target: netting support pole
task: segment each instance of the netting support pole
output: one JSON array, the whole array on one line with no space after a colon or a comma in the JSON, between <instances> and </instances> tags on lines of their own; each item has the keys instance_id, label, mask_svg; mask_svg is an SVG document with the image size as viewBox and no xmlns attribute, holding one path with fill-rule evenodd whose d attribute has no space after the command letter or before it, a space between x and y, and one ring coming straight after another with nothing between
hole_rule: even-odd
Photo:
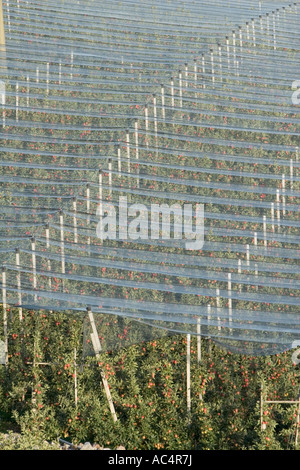
<instances>
[{"instance_id":1,"label":"netting support pole","mask_svg":"<svg viewBox=\"0 0 300 470\"><path fill-rule=\"evenodd\" d=\"M46 224L45 227L46 245L46 246L47 251L50 247L50 228L49 224ZM47 269L50 274L51 271L51 262L49 258L47 260ZM49 291L51 292L52 287L51 276L49 275L48 281ZM50 313L53 313L52 309L51 311L50 309Z\"/></svg>"},{"instance_id":2,"label":"netting support pole","mask_svg":"<svg viewBox=\"0 0 300 470\"><path fill-rule=\"evenodd\" d=\"M277 229L279 233L280 231L280 197L279 190L276 190L276 196L277 212L277 224L278 228Z\"/></svg>"},{"instance_id":3,"label":"netting support pole","mask_svg":"<svg viewBox=\"0 0 300 470\"><path fill-rule=\"evenodd\" d=\"M243 27L239 26L239 41L240 47L241 63L242 61L243 45L243 41L242 28Z\"/></svg>"},{"instance_id":4,"label":"netting support pole","mask_svg":"<svg viewBox=\"0 0 300 470\"><path fill-rule=\"evenodd\" d=\"M121 177L122 166L121 165L121 147L119 144L117 150L118 167L118 176Z\"/></svg>"},{"instance_id":5,"label":"netting support pole","mask_svg":"<svg viewBox=\"0 0 300 470\"><path fill-rule=\"evenodd\" d=\"M257 280L258 275L258 271L257 266L258 266L256 262L255 265L255 276ZM255 288L256 291L258 291L258 285L256 285Z\"/></svg>"},{"instance_id":6,"label":"netting support pole","mask_svg":"<svg viewBox=\"0 0 300 470\"><path fill-rule=\"evenodd\" d=\"M188 88L188 63L185 63L185 88Z\"/></svg>"},{"instance_id":7,"label":"netting support pole","mask_svg":"<svg viewBox=\"0 0 300 470\"><path fill-rule=\"evenodd\" d=\"M191 349L191 336L189 333L187 336L187 354L186 373L186 377L187 385L186 383L187 389L187 412L189 416L191 412L191 380L190 369Z\"/></svg>"},{"instance_id":8,"label":"netting support pole","mask_svg":"<svg viewBox=\"0 0 300 470\"><path fill-rule=\"evenodd\" d=\"M108 160L108 176L109 190L109 194L110 200L112 197L112 161L110 157Z\"/></svg>"},{"instance_id":9,"label":"netting support pole","mask_svg":"<svg viewBox=\"0 0 300 470\"><path fill-rule=\"evenodd\" d=\"M219 66L220 80L221 84L223 82L222 71L222 50L221 45L222 44L218 43L218 47L219 61Z\"/></svg>"},{"instance_id":10,"label":"netting support pole","mask_svg":"<svg viewBox=\"0 0 300 470\"><path fill-rule=\"evenodd\" d=\"M295 442L295 448L297 448L298 444L299 429L300 421L300 398L299 396L299 401L298 405L296 421L296 425Z\"/></svg>"},{"instance_id":11,"label":"netting support pole","mask_svg":"<svg viewBox=\"0 0 300 470\"><path fill-rule=\"evenodd\" d=\"M199 317L197 320L197 362L200 363L201 361L201 321Z\"/></svg>"},{"instance_id":12,"label":"netting support pole","mask_svg":"<svg viewBox=\"0 0 300 470\"><path fill-rule=\"evenodd\" d=\"M77 351L75 347L74 350L74 393L75 407L77 407L78 398L78 394L77 377Z\"/></svg>"},{"instance_id":13,"label":"netting support pole","mask_svg":"<svg viewBox=\"0 0 300 470\"><path fill-rule=\"evenodd\" d=\"M139 159L139 147L138 130L138 121L136 118L135 123L135 141L136 157L137 162ZM137 177L137 188L139 188L139 177ZM137 173L139 176L139 166L137 163Z\"/></svg>"},{"instance_id":14,"label":"netting support pole","mask_svg":"<svg viewBox=\"0 0 300 470\"><path fill-rule=\"evenodd\" d=\"M5 358L5 362L6 368L8 365L8 328L7 307L7 301L6 280L6 267L2 267L2 298L3 318L3 328L4 340Z\"/></svg>"},{"instance_id":15,"label":"netting support pole","mask_svg":"<svg viewBox=\"0 0 300 470\"><path fill-rule=\"evenodd\" d=\"M217 310L219 313L220 305L220 291L218 287L216 290L216 302ZM219 316L217 317L218 325L218 331L221 331L221 321Z\"/></svg>"},{"instance_id":16,"label":"netting support pole","mask_svg":"<svg viewBox=\"0 0 300 470\"><path fill-rule=\"evenodd\" d=\"M36 242L34 237L32 237L31 240L32 259L32 263L33 281L33 287L35 291L37 288L37 283L36 264L36 256L35 252L36 248ZM35 293L34 298L35 302L37 302L37 296Z\"/></svg>"},{"instance_id":17,"label":"netting support pole","mask_svg":"<svg viewBox=\"0 0 300 470\"><path fill-rule=\"evenodd\" d=\"M238 274L241 274L242 270L241 272L241 259L238 259ZM239 287L239 291L241 294L242 289L242 285L240 282Z\"/></svg>"},{"instance_id":18,"label":"netting support pole","mask_svg":"<svg viewBox=\"0 0 300 470\"><path fill-rule=\"evenodd\" d=\"M194 79L195 85L194 83L195 89L197 89L197 75L198 71L197 66L197 59L194 59ZM195 99L197 96L197 90L195 93Z\"/></svg>"},{"instance_id":19,"label":"netting support pole","mask_svg":"<svg viewBox=\"0 0 300 470\"><path fill-rule=\"evenodd\" d=\"M232 303L231 294L232 286L231 277L231 273L228 273L228 306L229 324L233 323L232 322ZM230 332L232 332L232 330L230 327Z\"/></svg>"},{"instance_id":20,"label":"netting support pole","mask_svg":"<svg viewBox=\"0 0 300 470\"><path fill-rule=\"evenodd\" d=\"M77 212L77 201L76 197L74 197L72 198L73 212L73 221L74 239L74 243L78 243L78 239L77 224L77 216L76 218Z\"/></svg>"},{"instance_id":21,"label":"netting support pole","mask_svg":"<svg viewBox=\"0 0 300 470\"><path fill-rule=\"evenodd\" d=\"M175 107L174 90L174 79L175 78L171 77L170 83L170 87L171 101L171 105L173 109Z\"/></svg>"},{"instance_id":22,"label":"netting support pole","mask_svg":"<svg viewBox=\"0 0 300 470\"><path fill-rule=\"evenodd\" d=\"M206 88L205 79L205 60L204 53L202 53L202 71L203 84L202 86L204 90Z\"/></svg>"},{"instance_id":23,"label":"netting support pole","mask_svg":"<svg viewBox=\"0 0 300 470\"><path fill-rule=\"evenodd\" d=\"M180 69L178 74L179 86L179 105L182 109L183 104L182 99L182 72Z\"/></svg>"},{"instance_id":24,"label":"netting support pole","mask_svg":"<svg viewBox=\"0 0 300 470\"><path fill-rule=\"evenodd\" d=\"M237 64L235 63L237 62L236 59L236 34L234 29L232 32L233 54L233 65L235 70L235 74L237 72L236 69Z\"/></svg>"},{"instance_id":25,"label":"netting support pole","mask_svg":"<svg viewBox=\"0 0 300 470\"><path fill-rule=\"evenodd\" d=\"M128 172L129 175L130 173L130 137L129 130L126 130L126 142L127 156Z\"/></svg>"},{"instance_id":26,"label":"netting support pole","mask_svg":"<svg viewBox=\"0 0 300 470\"><path fill-rule=\"evenodd\" d=\"M30 79L28 74L27 76L27 97L26 101L27 107L29 107L30 101Z\"/></svg>"},{"instance_id":27,"label":"netting support pole","mask_svg":"<svg viewBox=\"0 0 300 470\"><path fill-rule=\"evenodd\" d=\"M267 247L267 230L266 217L264 214L263 219L263 232L264 242L264 246Z\"/></svg>"},{"instance_id":28,"label":"netting support pole","mask_svg":"<svg viewBox=\"0 0 300 470\"><path fill-rule=\"evenodd\" d=\"M17 277L17 281L18 299L19 308L18 306L19 318L19 320L22 321L23 317L22 309L21 305L22 305L21 283L20 263L20 252L19 248L17 248L15 249L16 259Z\"/></svg>"},{"instance_id":29,"label":"netting support pole","mask_svg":"<svg viewBox=\"0 0 300 470\"><path fill-rule=\"evenodd\" d=\"M230 69L230 57L229 42L229 38L230 37L226 36L226 43L227 55L228 69L228 73Z\"/></svg>"},{"instance_id":30,"label":"netting support pole","mask_svg":"<svg viewBox=\"0 0 300 470\"><path fill-rule=\"evenodd\" d=\"M59 212L60 230L60 235L61 253L61 270L62 274L65 274L65 266L64 247L64 222L63 211L61 211Z\"/></svg>"},{"instance_id":31,"label":"netting support pole","mask_svg":"<svg viewBox=\"0 0 300 470\"><path fill-rule=\"evenodd\" d=\"M15 106L16 110L15 113L15 119L17 123L18 121L18 116L19 100L19 86L18 82L16 82L15 95Z\"/></svg>"},{"instance_id":32,"label":"netting support pole","mask_svg":"<svg viewBox=\"0 0 300 470\"><path fill-rule=\"evenodd\" d=\"M285 174L282 174L282 203L283 207L282 211L283 217L286 213L286 209L285 208L286 204L285 191Z\"/></svg>"},{"instance_id":33,"label":"netting support pole","mask_svg":"<svg viewBox=\"0 0 300 470\"><path fill-rule=\"evenodd\" d=\"M6 51L5 34L4 21L2 0L0 0L0 68L4 67L5 69L6 67ZM10 25L9 23L9 27L10 29Z\"/></svg>"},{"instance_id":34,"label":"netting support pole","mask_svg":"<svg viewBox=\"0 0 300 470\"><path fill-rule=\"evenodd\" d=\"M293 159L290 159L290 188L292 192L293 190Z\"/></svg>"},{"instance_id":35,"label":"netting support pole","mask_svg":"<svg viewBox=\"0 0 300 470\"><path fill-rule=\"evenodd\" d=\"M161 98L162 114L162 119L165 120L165 93L165 89L163 84L161 84Z\"/></svg>"},{"instance_id":36,"label":"netting support pole","mask_svg":"<svg viewBox=\"0 0 300 470\"><path fill-rule=\"evenodd\" d=\"M59 71L58 82L60 86L61 84L62 70L62 66L61 59L59 61Z\"/></svg>"},{"instance_id":37,"label":"netting support pole","mask_svg":"<svg viewBox=\"0 0 300 470\"><path fill-rule=\"evenodd\" d=\"M274 203L271 203L271 213L272 229L273 234L275 231L275 222L274 224L275 216L275 212Z\"/></svg>"},{"instance_id":38,"label":"netting support pole","mask_svg":"<svg viewBox=\"0 0 300 470\"><path fill-rule=\"evenodd\" d=\"M148 105L146 104L144 109L145 115L145 138L147 148L149 146L148 137L149 121L149 114Z\"/></svg>"},{"instance_id":39,"label":"netting support pole","mask_svg":"<svg viewBox=\"0 0 300 470\"><path fill-rule=\"evenodd\" d=\"M91 337L93 347L96 357L97 360L100 361L100 354L102 350L102 349L98 334L94 319L94 316L91 309L88 306L87 311L92 330ZM104 388L109 405L113 420L115 422L117 421L117 417L114 406L109 387L105 374L101 368L101 377Z\"/></svg>"},{"instance_id":40,"label":"netting support pole","mask_svg":"<svg viewBox=\"0 0 300 470\"><path fill-rule=\"evenodd\" d=\"M214 65L214 58L213 49L210 49L211 66L212 84L213 83L215 82Z\"/></svg>"}]
</instances>

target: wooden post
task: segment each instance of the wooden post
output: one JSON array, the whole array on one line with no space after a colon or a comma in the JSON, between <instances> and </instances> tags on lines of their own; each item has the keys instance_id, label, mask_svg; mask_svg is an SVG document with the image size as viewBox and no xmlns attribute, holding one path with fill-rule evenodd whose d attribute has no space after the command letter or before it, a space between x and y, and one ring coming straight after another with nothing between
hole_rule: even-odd
<instances>
[{"instance_id":1,"label":"wooden post","mask_svg":"<svg viewBox=\"0 0 300 470\"><path fill-rule=\"evenodd\" d=\"M19 315L19 319L21 322L23 318L22 309L21 305L22 305L21 283L20 263L20 252L19 248L17 248L15 249L16 259L17 277L17 281L18 299L18 303L19 307L18 308Z\"/></svg>"},{"instance_id":2,"label":"wooden post","mask_svg":"<svg viewBox=\"0 0 300 470\"><path fill-rule=\"evenodd\" d=\"M3 328L4 340L5 358L5 362L6 368L8 365L8 328L7 307L7 302L6 281L6 267L2 267L2 298L3 318Z\"/></svg>"},{"instance_id":3,"label":"wooden post","mask_svg":"<svg viewBox=\"0 0 300 470\"><path fill-rule=\"evenodd\" d=\"M88 315L92 330L91 337L93 347L96 357L99 362L100 359L100 353L102 349L97 330L94 319L94 316L90 307L88 307L87 310ZM101 377L104 388L109 405L113 420L115 422L117 421L117 417L112 399L110 391L106 377L104 372L101 369Z\"/></svg>"},{"instance_id":4,"label":"wooden post","mask_svg":"<svg viewBox=\"0 0 300 470\"><path fill-rule=\"evenodd\" d=\"M191 386L190 367L190 362L191 356L190 358L191 352L191 336L189 333L187 336L187 361L186 368L187 374L186 378L187 384L187 413L190 414L191 410Z\"/></svg>"}]
</instances>

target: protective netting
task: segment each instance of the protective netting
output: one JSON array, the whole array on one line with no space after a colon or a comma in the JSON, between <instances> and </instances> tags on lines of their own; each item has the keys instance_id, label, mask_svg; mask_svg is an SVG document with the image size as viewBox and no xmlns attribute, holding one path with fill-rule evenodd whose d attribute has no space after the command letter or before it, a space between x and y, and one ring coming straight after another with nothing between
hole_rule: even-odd
<instances>
[{"instance_id":1,"label":"protective netting","mask_svg":"<svg viewBox=\"0 0 300 470\"><path fill-rule=\"evenodd\" d=\"M299 123L299 12L300 4L283 1L128 1L7 1L3 2L5 36L0 40L1 150L1 191L0 250L3 267L1 291L8 304L30 309L44 309L48 311L84 312L90 307L99 325L108 318L115 318L102 340L107 349L165 334L184 333L199 334L236 351L254 354L272 354L291 348L300 335L299 293ZM101 239L105 227L107 239ZM201 219L196 209L201 206Z\"/></svg>"}]
</instances>

